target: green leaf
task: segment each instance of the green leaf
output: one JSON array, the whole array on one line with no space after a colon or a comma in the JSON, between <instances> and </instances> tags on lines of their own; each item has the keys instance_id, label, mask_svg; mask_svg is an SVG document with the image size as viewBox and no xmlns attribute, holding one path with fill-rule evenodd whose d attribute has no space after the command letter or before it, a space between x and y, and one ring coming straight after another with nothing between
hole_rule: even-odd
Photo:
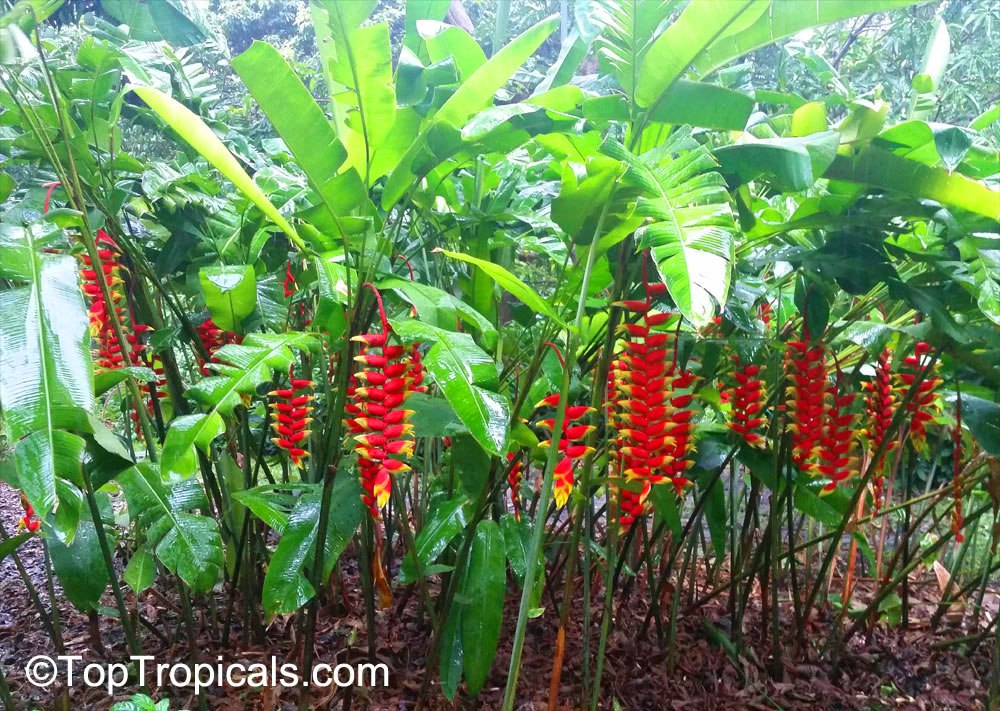
<instances>
[{"instance_id":1,"label":"green leaf","mask_svg":"<svg viewBox=\"0 0 1000 711\"><path fill-rule=\"evenodd\" d=\"M444 22L432 20L425 20L417 22L417 29L426 46L428 56L432 64L438 64L450 59L457 71L460 80L468 80L487 60L486 55L475 39L462 28Z\"/></svg>"},{"instance_id":2,"label":"green leaf","mask_svg":"<svg viewBox=\"0 0 1000 711\"><path fill-rule=\"evenodd\" d=\"M16 551L23 543L32 538L32 534L27 532L21 533L10 537L0 543L0 563L7 557L15 553Z\"/></svg>"},{"instance_id":3,"label":"green leaf","mask_svg":"<svg viewBox=\"0 0 1000 711\"><path fill-rule=\"evenodd\" d=\"M428 284L392 277L383 280L377 285L380 290L391 289L403 296L416 310L418 318L424 322L446 330L456 330L459 316L476 329L483 337L483 343L488 349L495 346L498 334L494 325L475 309L448 292Z\"/></svg>"},{"instance_id":4,"label":"green leaf","mask_svg":"<svg viewBox=\"0 0 1000 711\"><path fill-rule=\"evenodd\" d=\"M154 556L145 548L140 548L135 551L122 574L122 578L137 595L152 586L155 580L156 568Z\"/></svg>"},{"instance_id":5,"label":"green leaf","mask_svg":"<svg viewBox=\"0 0 1000 711\"><path fill-rule=\"evenodd\" d=\"M220 266L201 269L199 273L200 282L207 306L216 325L226 331L239 331L243 320L255 311L257 300L257 294L254 270L250 265L236 266Z\"/></svg>"},{"instance_id":6,"label":"green leaf","mask_svg":"<svg viewBox=\"0 0 1000 711\"><path fill-rule=\"evenodd\" d=\"M218 525L213 518L191 513L194 509L207 509L208 503L201 485L195 477L171 483L162 481L158 467L148 462L142 462L119 475L118 479L124 491L130 514L144 532L157 557L167 570L176 575L196 593L209 591L220 577L223 565L223 550Z\"/></svg>"},{"instance_id":7,"label":"green leaf","mask_svg":"<svg viewBox=\"0 0 1000 711\"><path fill-rule=\"evenodd\" d=\"M452 437L469 432L446 399L438 397L430 397L426 394L417 392L406 399L406 408L414 412L410 419L414 426L414 434L415 438L428 437Z\"/></svg>"},{"instance_id":8,"label":"green leaf","mask_svg":"<svg viewBox=\"0 0 1000 711\"><path fill-rule=\"evenodd\" d=\"M801 191L812 187L834 160L839 143L839 134L833 130L802 137L780 138L756 140L720 147L713 152L723 174L735 176L740 185L763 177L781 191Z\"/></svg>"},{"instance_id":9,"label":"green leaf","mask_svg":"<svg viewBox=\"0 0 1000 711\"><path fill-rule=\"evenodd\" d=\"M947 24L939 14L935 19L933 28L927 44L919 72L914 78L912 87L910 119L928 119L934 114L937 104L935 94L941 83L951 54L951 41Z\"/></svg>"},{"instance_id":10,"label":"green leaf","mask_svg":"<svg viewBox=\"0 0 1000 711\"><path fill-rule=\"evenodd\" d=\"M427 174L437 161L422 162L417 168L417 159L427 151L433 133L440 127L449 126L453 128L463 125L471 115L491 102L494 95L538 48L558 24L558 18L553 16L538 23L507 44L474 72L440 108L430 123L424 128L388 178L382 196L382 206L387 209L394 205L405 194L421 175Z\"/></svg>"},{"instance_id":11,"label":"green leaf","mask_svg":"<svg viewBox=\"0 0 1000 711\"><path fill-rule=\"evenodd\" d=\"M182 8L176 0L157 0L153 2L135 2L131 0L102 0L102 10L126 27L132 39L144 42L152 42L165 41L176 47L185 47L195 45L209 39L209 34L189 17L190 8Z\"/></svg>"},{"instance_id":12,"label":"green leaf","mask_svg":"<svg viewBox=\"0 0 1000 711\"><path fill-rule=\"evenodd\" d=\"M488 453L498 456L506 452L509 418L509 403L497 392L499 385L496 363L478 346L469 334L449 332L417 321L393 322L393 329L405 342L428 341L433 343L423 360L428 374L436 383L461 420L475 439Z\"/></svg>"},{"instance_id":13,"label":"green leaf","mask_svg":"<svg viewBox=\"0 0 1000 711\"><path fill-rule=\"evenodd\" d=\"M338 189L337 170L347 159L347 152L326 116L309 91L277 50L269 44L254 40L250 48L233 60L232 65L271 122L331 215L339 216L356 205L352 205L345 210Z\"/></svg>"},{"instance_id":14,"label":"green leaf","mask_svg":"<svg viewBox=\"0 0 1000 711\"><path fill-rule=\"evenodd\" d=\"M870 146L853 156L837 156L826 173L824 177L867 185L916 197L931 199L948 206L960 208L1000 222L1000 191L994 190L981 183L941 168L933 168L918 162L902 158L874 146Z\"/></svg>"},{"instance_id":15,"label":"green leaf","mask_svg":"<svg viewBox=\"0 0 1000 711\"><path fill-rule=\"evenodd\" d=\"M655 107L662 99L666 91L680 78L711 43L755 6L759 6L759 0L730 0L723 4L702 0L694 0L666 30L658 36L644 54L638 75L635 94L636 104L642 108Z\"/></svg>"},{"instance_id":16,"label":"green leaf","mask_svg":"<svg viewBox=\"0 0 1000 711\"><path fill-rule=\"evenodd\" d=\"M468 573L462 593L468 602L463 612L461 623L462 631L463 664L468 691L473 696L477 695L487 679L496 653L502 619L506 578L504 541L500 526L493 520L483 520L477 526L468 564Z\"/></svg>"},{"instance_id":17,"label":"green leaf","mask_svg":"<svg viewBox=\"0 0 1000 711\"><path fill-rule=\"evenodd\" d=\"M548 317L564 328L568 328L567 324L562 320L548 302L539 295L530 287L503 267L498 264L464 254L438 248L434 251L439 251L448 257L472 264L483 271L500 286L538 314Z\"/></svg>"},{"instance_id":18,"label":"green leaf","mask_svg":"<svg viewBox=\"0 0 1000 711\"><path fill-rule=\"evenodd\" d=\"M0 203L6 202L6 201L16 186L14 179L11 176L4 172L0 172Z\"/></svg>"},{"instance_id":19,"label":"green leaf","mask_svg":"<svg viewBox=\"0 0 1000 711\"><path fill-rule=\"evenodd\" d=\"M216 135L199 117L173 98L151 87L131 87L133 91L170 127L228 179L303 251L308 251L306 246L292 226L280 213Z\"/></svg>"},{"instance_id":20,"label":"green leaf","mask_svg":"<svg viewBox=\"0 0 1000 711\"><path fill-rule=\"evenodd\" d=\"M82 484L82 465L85 443L81 437L62 430L39 430L16 442L14 460L20 487L40 519L44 519L55 505L57 476Z\"/></svg>"},{"instance_id":21,"label":"green leaf","mask_svg":"<svg viewBox=\"0 0 1000 711\"><path fill-rule=\"evenodd\" d=\"M855 16L865 15L919 4L927 0L868 0L861 2L854 0L824 0L813 2L803 2L799 0L756 0L755 5L746 12L745 18L754 18L748 24L734 23L731 29L714 40L708 47L697 55L691 65L699 76L705 76L753 50L812 27L820 26ZM717 7L715 3L698 0L698 3L708 8Z\"/></svg>"},{"instance_id":22,"label":"green leaf","mask_svg":"<svg viewBox=\"0 0 1000 711\"><path fill-rule=\"evenodd\" d=\"M208 415L200 414L180 416L171 422L163 447L161 466L165 477L171 480L183 479L192 476L198 468L198 461L195 446L207 455L209 455L211 442L225 431L225 424L222 417L217 412Z\"/></svg>"},{"instance_id":23,"label":"green leaf","mask_svg":"<svg viewBox=\"0 0 1000 711\"><path fill-rule=\"evenodd\" d=\"M993 456L1000 456L1000 404L978 397L963 393L961 400L962 404L962 419L977 442L983 450ZM952 394L946 398L950 405L954 406L956 399Z\"/></svg>"},{"instance_id":24,"label":"green leaf","mask_svg":"<svg viewBox=\"0 0 1000 711\"><path fill-rule=\"evenodd\" d=\"M399 579L402 584L413 583L417 578L417 562L419 561L421 571L426 573L428 566L435 562L448 545L465 527L467 522L465 506L468 502L465 496L458 496L432 509L429 519L417 535L415 541L415 549L407 552L400 569Z\"/></svg>"},{"instance_id":25,"label":"green leaf","mask_svg":"<svg viewBox=\"0 0 1000 711\"><path fill-rule=\"evenodd\" d=\"M38 431L46 432L77 427L95 407L91 376L92 368L86 310L77 281L77 262L69 256L35 255L31 234L28 229L25 244L32 254L26 262L28 285L0 291L0 406L12 442Z\"/></svg>"},{"instance_id":26,"label":"green leaf","mask_svg":"<svg viewBox=\"0 0 1000 711\"><path fill-rule=\"evenodd\" d=\"M462 630L463 604L451 604L441 635L441 648L439 662L442 690L448 701L454 700L457 689L462 677L464 652L462 644ZM464 568L463 583L468 574L468 565Z\"/></svg>"},{"instance_id":27,"label":"green leaf","mask_svg":"<svg viewBox=\"0 0 1000 711\"><path fill-rule=\"evenodd\" d=\"M90 520L84 520L79 523L76 534L71 544L67 545L55 537L49 539L48 544L54 571L59 580L64 595L79 611L95 611L108 583L107 568L100 548L94 523Z\"/></svg>"},{"instance_id":28,"label":"green leaf","mask_svg":"<svg viewBox=\"0 0 1000 711\"><path fill-rule=\"evenodd\" d=\"M294 612L311 599L315 591L307 576L311 576L315 553L315 544L318 530L321 496L318 489L302 495L288 517L264 580L262 603L267 614L280 614ZM357 477L343 473L336 477L331 493L330 515L324 548L323 569L324 578L329 576L341 554L360 523L363 513L360 484Z\"/></svg>"},{"instance_id":29,"label":"green leaf","mask_svg":"<svg viewBox=\"0 0 1000 711\"><path fill-rule=\"evenodd\" d=\"M717 309L724 307L728 297L736 227L724 179L715 171L716 163L706 149L695 141L688 130L676 130L665 143L637 158L617 142L606 141L602 151L629 166L622 183L640 191L635 215L647 218L646 223L636 231L640 249L649 248L662 278L677 307L685 317L697 324L705 324Z\"/></svg>"},{"instance_id":30,"label":"green leaf","mask_svg":"<svg viewBox=\"0 0 1000 711\"><path fill-rule=\"evenodd\" d=\"M279 534L283 533L289 518L288 510L294 507L295 499L291 494L275 490L274 486L267 484L233 493L233 499L245 506L258 518ZM301 485L293 485L297 488Z\"/></svg>"}]
</instances>

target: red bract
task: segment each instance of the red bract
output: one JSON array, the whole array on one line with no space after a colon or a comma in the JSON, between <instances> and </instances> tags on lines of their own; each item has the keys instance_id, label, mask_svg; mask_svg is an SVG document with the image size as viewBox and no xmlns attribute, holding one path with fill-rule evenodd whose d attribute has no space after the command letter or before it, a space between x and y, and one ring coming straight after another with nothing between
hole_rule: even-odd
<instances>
[{"instance_id":1,"label":"red bract","mask_svg":"<svg viewBox=\"0 0 1000 711\"><path fill-rule=\"evenodd\" d=\"M561 508L566 504L574 485L574 467L576 462L595 450L582 443L586 436L596 428L577 422L592 412L593 408L583 405L574 405L566 408L563 432L555 433L555 418L541 420L536 424L553 432L551 439L540 443L541 447L551 447L556 441L560 456L554 469L553 494L557 508ZM546 407L559 408L560 394L553 394L545 398L537 404L535 408Z\"/></svg>"},{"instance_id":2,"label":"red bract","mask_svg":"<svg viewBox=\"0 0 1000 711\"><path fill-rule=\"evenodd\" d=\"M25 514L18 522L18 530L26 530L31 533L36 532L40 526L40 522L35 516L34 509L22 493L20 498Z\"/></svg>"},{"instance_id":3,"label":"red bract","mask_svg":"<svg viewBox=\"0 0 1000 711\"><path fill-rule=\"evenodd\" d=\"M802 472L809 472L816 462L823 432L825 408L824 401L828 380L825 359L825 348L822 343L813 346L808 343L809 338L807 331L801 341L790 341L786 343L785 362L786 370L790 382L786 390L786 411L789 423L788 428L792 433L792 460Z\"/></svg>"},{"instance_id":4,"label":"red bract","mask_svg":"<svg viewBox=\"0 0 1000 711\"><path fill-rule=\"evenodd\" d=\"M937 409L937 390L943 380L932 372L928 372L930 346L924 342L917 342L914 348L914 354L905 358L901 372L896 375L900 391L900 400L905 400L915 385L918 375L922 375L923 379L916 387L916 392L906 406L906 412L909 416L911 441L918 452L922 452L926 448L927 432L927 425L934 420Z\"/></svg>"},{"instance_id":5,"label":"red bract","mask_svg":"<svg viewBox=\"0 0 1000 711\"><path fill-rule=\"evenodd\" d=\"M819 490L821 495L832 493L840 483L844 482L857 472L858 462L854 448L857 434L856 427L856 415L850 411L856 394L848 392L841 394L835 384L828 387L828 408L827 418L820 441L819 463L814 466L811 473L825 477L831 480Z\"/></svg>"},{"instance_id":6,"label":"red bract","mask_svg":"<svg viewBox=\"0 0 1000 711\"><path fill-rule=\"evenodd\" d=\"M520 492L524 468L523 462L517 458L516 454L512 452L507 454L507 458L509 465L507 480L509 486L515 519L520 522Z\"/></svg>"},{"instance_id":7,"label":"red bract","mask_svg":"<svg viewBox=\"0 0 1000 711\"><path fill-rule=\"evenodd\" d=\"M207 361L199 357L198 362L202 374L208 376L212 375L212 370L207 367L208 362L217 362L215 354L222 346L232 343L239 343L242 339L237 334L224 330L215 324L213 319L209 317L197 327L198 335L204 349L209 356L209 360Z\"/></svg>"},{"instance_id":8,"label":"red bract","mask_svg":"<svg viewBox=\"0 0 1000 711\"><path fill-rule=\"evenodd\" d=\"M379 293L371 286L376 295L383 326L383 333L372 333L356 336L352 340L362 343L361 351L355 359L363 366L349 385L346 426L354 436L362 488L362 498L373 520L380 519L380 509L387 504L391 493L391 473L411 470L404 460L413 454L412 426L409 422L412 411L402 408L406 398L412 393L411 366L407 359L408 351L403 345L390 345L388 341L391 334Z\"/></svg>"},{"instance_id":9,"label":"red bract","mask_svg":"<svg viewBox=\"0 0 1000 711\"><path fill-rule=\"evenodd\" d=\"M95 240L100 264L94 265L89 255L85 253L80 255L83 266L80 271L81 279L81 287L90 304L88 311L91 335L97 340L101 340L103 334L113 333L111 321L112 316L117 316L120 320L124 312L124 308L118 305L125 296L117 287L122 283L121 275L122 267L118 260L118 249L113 239L103 230L98 230ZM102 280L110 294L113 303L110 307L106 302L101 287Z\"/></svg>"},{"instance_id":10,"label":"red bract","mask_svg":"<svg viewBox=\"0 0 1000 711\"><path fill-rule=\"evenodd\" d=\"M303 465L303 458L309 455L304 446L311 432L308 428L311 418L313 395L306 391L314 386L313 381L295 378L294 367L289 367L289 387L272 391L268 395L276 399L269 404L273 408L275 421L271 425L277 436L271 439L279 448L286 451L292 463L300 469Z\"/></svg>"},{"instance_id":11,"label":"red bract","mask_svg":"<svg viewBox=\"0 0 1000 711\"><path fill-rule=\"evenodd\" d=\"M865 391L865 410L868 424L866 430L872 454L878 450L887 437L897 405L892 383L891 362L891 351L886 347L879 356L875 369L875 378L861 385ZM878 514L884 494L884 473L885 455L895 448L896 441L889 441L879 460L875 465L873 482L874 492L873 512Z\"/></svg>"},{"instance_id":12,"label":"red bract","mask_svg":"<svg viewBox=\"0 0 1000 711\"><path fill-rule=\"evenodd\" d=\"M732 420L726 423L728 428L739 435L751 447L763 447L767 441L761 433L765 424L764 410L766 399L766 393L763 381L760 377L760 367L752 364L741 366L739 357L734 355L733 360L735 368L733 375L736 384L728 394L728 400L732 407Z\"/></svg>"},{"instance_id":13,"label":"red bract","mask_svg":"<svg viewBox=\"0 0 1000 711\"><path fill-rule=\"evenodd\" d=\"M287 299L295 294L297 289L297 285L292 272L292 263L290 258L286 264L286 269L285 276L282 282L284 299Z\"/></svg>"}]
</instances>

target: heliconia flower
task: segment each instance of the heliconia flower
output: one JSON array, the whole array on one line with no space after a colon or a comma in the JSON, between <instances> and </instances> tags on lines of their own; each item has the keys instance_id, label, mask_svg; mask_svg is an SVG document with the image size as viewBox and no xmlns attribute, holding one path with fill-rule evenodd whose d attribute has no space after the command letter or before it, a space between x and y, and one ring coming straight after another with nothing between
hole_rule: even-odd
<instances>
[{"instance_id":1,"label":"heliconia flower","mask_svg":"<svg viewBox=\"0 0 1000 711\"><path fill-rule=\"evenodd\" d=\"M297 284L292 272L292 262L289 258L286 263L286 270L284 279L282 280L283 294L285 299L287 299L295 294L297 290Z\"/></svg>"},{"instance_id":2,"label":"heliconia flower","mask_svg":"<svg viewBox=\"0 0 1000 711\"><path fill-rule=\"evenodd\" d=\"M25 514L18 522L18 530L26 530L30 533L36 532L40 526L40 522L35 516L34 509L22 493L21 496L21 501Z\"/></svg>"},{"instance_id":3,"label":"heliconia flower","mask_svg":"<svg viewBox=\"0 0 1000 711\"><path fill-rule=\"evenodd\" d=\"M197 327L199 338L205 351L209 356L209 361L198 357L198 364L202 374L208 376L212 375L212 370L208 367L208 363L217 361L215 354L222 346L233 343L240 343L242 339L239 335L225 330L216 325L213 318L209 317Z\"/></svg>"},{"instance_id":4,"label":"heliconia flower","mask_svg":"<svg viewBox=\"0 0 1000 711\"><path fill-rule=\"evenodd\" d=\"M733 374L736 384L728 393L727 399L732 405L732 419L726 423L728 428L739 435L750 447L762 447L767 443L762 433L765 423L764 409L766 401L766 393L763 381L760 376L760 367L753 364L741 365L739 357L735 354L732 358L735 368Z\"/></svg>"},{"instance_id":5,"label":"heliconia flower","mask_svg":"<svg viewBox=\"0 0 1000 711\"><path fill-rule=\"evenodd\" d=\"M901 401L905 399L915 383L919 373L925 376L918 386L915 394L906 406L906 410L910 423L910 439L917 451L921 452L926 448L927 434L927 425L932 422L938 409L937 398L937 390L943 381L940 377L933 373L926 372L929 365L927 356L932 348L926 342L917 342L914 347L914 353L904 359L901 371L896 375Z\"/></svg>"},{"instance_id":6,"label":"heliconia flower","mask_svg":"<svg viewBox=\"0 0 1000 711\"><path fill-rule=\"evenodd\" d=\"M574 486L574 471L575 463L594 451L592 447L587 446L581 442L595 427L576 423L592 412L594 408L584 405L576 405L566 407L564 427L561 433L554 432L555 418L541 420L537 424L546 429L553 430L551 439L540 443L541 447L551 447L555 441L560 455L555 467L553 477L553 495L557 508L561 508L566 504ZM560 394L553 394L544 398L536 405L536 409L543 407L559 408L560 402Z\"/></svg>"},{"instance_id":7,"label":"heliconia flower","mask_svg":"<svg viewBox=\"0 0 1000 711\"><path fill-rule=\"evenodd\" d=\"M820 441L819 460L809 473L831 479L828 483L821 488L820 495L832 493L838 485L858 472L858 459L854 450L857 436L856 423L856 416L851 410L856 394L849 392L839 393L837 386L831 384L827 389L828 409L827 418Z\"/></svg>"},{"instance_id":8,"label":"heliconia flower","mask_svg":"<svg viewBox=\"0 0 1000 711\"><path fill-rule=\"evenodd\" d=\"M866 433L871 451L875 453L885 440L891 425L898 404L892 384L891 359L891 351L887 348L880 353L875 369L875 379L863 383L862 388L866 391L865 400L865 410L867 421ZM878 514L884 497L885 465L885 456L896 447L896 441L888 441L881 458L875 465L873 479L873 512Z\"/></svg>"},{"instance_id":9,"label":"heliconia flower","mask_svg":"<svg viewBox=\"0 0 1000 711\"><path fill-rule=\"evenodd\" d=\"M119 253L117 245L106 231L98 230L95 240L100 264L94 265L88 253L81 254L80 259L83 265L80 270L81 288L90 305L88 310L91 336L99 341L103 335L112 329L110 319L114 317L122 318L125 309L118 304L124 299L124 295L118 287L122 283L121 272L123 268L118 259ZM102 281L107 288L114 303L107 305L101 287Z\"/></svg>"},{"instance_id":10,"label":"heliconia flower","mask_svg":"<svg viewBox=\"0 0 1000 711\"><path fill-rule=\"evenodd\" d=\"M792 460L801 471L808 472L815 465L823 432L825 411L825 397L828 387L826 353L824 344L810 345L807 330L802 340L786 342L785 365L790 383L787 387L785 410L789 421L788 428L792 433Z\"/></svg>"},{"instance_id":11,"label":"heliconia flower","mask_svg":"<svg viewBox=\"0 0 1000 711\"><path fill-rule=\"evenodd\" d=\"M514 512L515 520L520 521L520 492L524 468L524 462L517 457L516 453L512 452L507 454L507 458L509 466L507 479Z\"/></svg>"},{"instance_id":12,"label":"heliconia flower","mask_svg":"<svg viewBox=\"0 0 1000 711\"><path fill-rule=\"evenodd\" d=\"M309 455L305 445L311 432L308 428L311 418L313 395L307 391L315 385L311 380L295 378L294 366L289 367L289 387L272 391L268 393L274 400L269 405L274 411L274 421L271 425L277 435L271 439L279 448L286 451L291 462L297 467L303 467L303 458Z\"/></svg>"},{"instance_id":13,"label":"heliconia flower","mask_svg":"<svg viewBox=\"0 0 1000 711\"><path fill-rule=\"evenodd\" d=\"M412 425L408 422L413 411L404 409L404 402L413 391L412 351L403 346L387 343L392 333L382 305L381 296L375 287L368 284L376 296L383 327L382 332L356 336L351 339L362 344L360 352L354 359L363 366L352 378L347 390L348 401L345 410L349 416L345 424L354 437L362 489L362 498L373 520L380 520L380 510L387 504L392 490L391 473L410 471L406 461L413 453Z\"/></svg>"},{"instance_id":14,"label":"heliconia flower","mask_svg":"<svg viewBox=\"0 0 1000 711\"><path fill-rule=\"evenodd\" d=\"M772 320L773 309L769 301L765 300L758 305L758 316L764 325L765 329L769 328Z\"/></svg>"}]
</instances>

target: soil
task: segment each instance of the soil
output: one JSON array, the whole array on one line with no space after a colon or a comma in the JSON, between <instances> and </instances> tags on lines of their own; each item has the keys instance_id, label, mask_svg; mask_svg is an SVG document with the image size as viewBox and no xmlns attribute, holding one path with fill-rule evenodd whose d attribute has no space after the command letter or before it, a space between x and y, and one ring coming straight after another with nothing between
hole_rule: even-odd
<instances>
[{"instance_id":1,"label":"soil","mask_svg":"<svg viewBox=\"0 0 1000 711\"><path fill-rule=\"evenodd\" d=\"M615 606L615 627L609 639L601 695L601 709L985 709L994 638L991 633L978 645L944 643L977 632L968 611L959 610L932 632L929 622L939 590L930 570L911 581L909 626L879 625L870 635L856 634L839 654L836 666L823 651L828 645L830 631L837 629L835 610L815 612L808 624L805 649L794 650L793 640L783 640L778 661L766 636L772 619L761 612L759 590L752 596L744 618L742 642L734 646L726 594L679 618L672 645L668 618L664 619L662 646L654 623L646 639L638 639L650 596L641 574L629 594ZM0 664L18 709L106 709L139 690L133 687L109 697L105 691L83 687L35 689L26 682L23 666L36 654L53 655L53 647L11 556L0 563ZM392 606L377 613L376 661L386 662L390 670L389 688L313 691L310 708L399 710L416 708L427 662L429 636L421 619L420 593L397 588ZM222 645L220 630L228 597L220 590L213 599L220 618L211 619L206 601L195 600L196 645L201 661L266 661L272 656L297 662L301 643L293 617L265 620L261 642L236 618L228 649ZM342 589L331 592L319 611L316 641L317 661L331 664L368 661L365 616L353 551L347 550L342 560ZM141 626L145 653L161 661L187 661L191 650L182 624L176 591L160 579L155 590L127 599L167 641ZM518 689L518 710L546 709L558 620L549 597L542 598L547 611L529 622ZM111 617L114 600L106 595L100 618L101 651L97 651L89 620L57 594L65 654L81 654L86 662L118 662L128 657L120 625ZM444 700L435 672L428 694L428 709L498 709L501 705L519 596L511 585L498 654L491 674L478 698L470 699L460 687L456 703ZM581 633L583 606L582 596L570 617L558 709L585 708L581 695L585 638ZM205 692L206 708L224 710L297 708L298 690L248 690L222 687ZM40 540L32 539L18 550L18 558L48 610L44 555ZM0 521L10 534L22 513L17 493L0 483ZM165 687L149 690L155 699L170 698L170 709L199 709L192 693ZM603 590L597 575L591 588L591 655L598 641ZM786 598L781 604L782 630L794 629L794 611ZM997 596L990 591L982 620L994 619ZM861 579L854 597L862 602L873 586ZM708 589L704 579L695 580L696 597ZM678 609L686 608L690 592L685 585Z\"/></svg>"}]
</instances>

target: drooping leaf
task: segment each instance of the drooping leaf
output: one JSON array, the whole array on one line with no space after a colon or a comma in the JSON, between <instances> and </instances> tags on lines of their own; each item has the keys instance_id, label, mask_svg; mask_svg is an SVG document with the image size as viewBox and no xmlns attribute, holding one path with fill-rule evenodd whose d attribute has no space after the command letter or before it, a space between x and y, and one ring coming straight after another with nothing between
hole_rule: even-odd
<instances>
[{"instance_id":1,"label":"drooping leaf","mask_svg":"<svg viewBox=\"0 0 1000 711\"><path fill-rule=\"evenodd\" d=\"M504 541L500 526L494 521L486 519L478 524L470 553L468 572L462 592L467 601L461 620L462 634L463 666L469 693L475 696L484 685L496 654L502 619L506 578Z\"/></svg>"},{"instance_id":2,"label":"drooping leaf","mask_svg":"<svg viewBox=\"0 0 1000 711\"><path fill-rule=\"evenodd\" d=\"M56 537L49 539L48 544L54 571L66 597L79 611L95 611L108 583L107 569L100 547L94 523L90 519L79 522L75 537L70 545L65 544Z\"/></svg>"},{"instance_id":3,"label":"drooping leaf","mask_svg":"<svg viewBox=\"0 0 1000 711\"><path fill-rule=\"evenodd\" d=\"M141 593L153 585L155 578L156 570L155 557L145 548L140 548L135 551L122 574L122 579L136 594Z\"/></svg>"},{"instance_id":4,"label":"drooping leaf","mask_svg":"<svg viewBox=\"0 0 1000 711\"><path fill-rule=\"evenodd\" d=\"M713 152L723 174L735 176L740 184L762 178L773 184L777 189L785 191L801 191L812 187L823 175L834 159L839 143L839 134L834 131L825 131L811 136L754 140L721 147Z\"/></svg>"},{"instance_id":5,"label":"drooping leaf","mask_svg":"<svg viewBox=\"0 0 1000 711\"><path fill-rule=\"evenodd\" d=\"M241 322L253 312L257 304L257 293L253 267L248 265L238 266L220 266L201 268L199 273L200 281L206 304L216 325L227 331L241 331Z\"/></svg>"},{"instance_id":6,"label":"drooping leaf","mask_svg":"<svg viewBox=\"0 0 1000 711\"><path fill-rule=\"evenodd\" d=\"M405 342L421 341L433 343L423 360L429 376L438 386L458 416L485 451L498 456L506 452L509 418L509 403L498 391L498 373L496 364L473 340L468 334L446 331L417 321L409 320L393 323L394 330Z\"/></svg>"}]
</instances>

